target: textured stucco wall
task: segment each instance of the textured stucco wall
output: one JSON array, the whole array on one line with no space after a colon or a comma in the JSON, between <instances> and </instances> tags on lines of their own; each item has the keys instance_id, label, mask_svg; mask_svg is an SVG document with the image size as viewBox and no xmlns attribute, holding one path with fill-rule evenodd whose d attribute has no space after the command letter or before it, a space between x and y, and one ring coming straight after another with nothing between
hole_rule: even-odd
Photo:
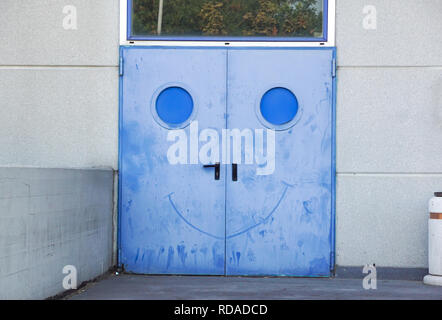
<instances>
[{"instance_id":1,"label":"textured stucco wall","mask_svg":"<svg viewBox=\"0 0 442 320\"><path fill-rule=\"evenodd\" d=\"M75 167L111 167L117 170L118 138L118 55L119 0L1 0L0 5L0 143L2 150L0 154L0 166ZM77 30L64 30L63 21L66 16L62 9L67 5L74 5L77 10Z\"/></svg>"},{"instance_id":2,"label":"textured stucco wall","mask_svg":"<svg viewBox=\"0 0 442 320\"><path fill-rule=\"evenodd\" d=\"M370 263L386 267L427 267L427 203L434 191L442 190L442 150L439 146L442 139L442 43L436 40L442 28L442 0L337 0L338 93L337 106L337 264L343 266L360 266ZM377 11L377 30L363 29L364 5L374 5Z\"/></svg>"},{"instance_id":3,"label":"textured stucco wall","mask_svg":"<svg viewBox=\"0 0 442 320\"><path fill-rule=\"evenodd\" d=\"M72 265L76 267L78 276L78 283L92 279L106 272L112 266L112 236L113 170L83 170L20 168L0 168L0 299L43 299L57 294L63 291L62 282L66 274L62 273L64 265Z\"/></svg>"}]
</instances>

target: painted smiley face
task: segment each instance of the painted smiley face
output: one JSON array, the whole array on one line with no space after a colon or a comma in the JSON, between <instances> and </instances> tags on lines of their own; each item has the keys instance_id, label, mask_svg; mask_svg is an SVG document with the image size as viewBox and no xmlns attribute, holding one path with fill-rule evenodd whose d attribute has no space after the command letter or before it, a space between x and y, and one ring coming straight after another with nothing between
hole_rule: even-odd
<instances>
[{"instance_id":1,"label":"painted smiley face","mask_svg":"<svg viewBox=\"0 0 442 320\"><path fill-rule=\"evenodd\" d=\"M267 156L265 167L269 166L269 159L273 160L271 171L265 170L264 163L257 165L257 174L272 175L274 171L275 130L283 130L291 127L298 121L302 113L296 97L291 90L278 86L270 89L266 89L256 106L256 114L262 125L273 130L267 130L266 152ZM170 129L177 126L181 128L190 120L194 103L190 94L184 88L176 87L159 88L152 102L151 110L156 121L162 126ZM258 227L269 220L277 210L292 185L281 180L281 189L279 198L269 210L253 223L230 234L218 235L204 230L186 217L173 198L174 191L165 197L169 202L174 212L191 228L214 239L222 240L237 237ZM168 159L171 164L181 163L183 159L169 159L169 155L182 154L187 151L187 145L192 145L192 138L188 141L180 141L182 137L187 137L185 131L181 130L182 135L178 137L178 141L168 150ZM262 138L254 137L255 145L250 148L245 147L244 153L257 146L257 140L263 142L259 150L264 151L264 143ZM260 156L258 150L252 150L250 157L256 160L263 157L264 152ZM190 121L190 131L198 132L198 121ZM219 154L227 148L223 146L216 146L216 152L210 149L210 154ZM229 137L234 130L224 130L223 135ZM235 138L234 141L234 151L240 154L244 152L240 143L239 150L235 150ZM215 130L205 128L198 136L208 136L205 131ZM177 115L181 115L184 111L188 111L176 121ZM194 141L194 148L198 149L199 143ZM173 141L175 137L168 137L168 141ZM225 141L217 136L216 141ZM171 125L163 125L168 121ZM184 150L180 150L180 146L184 146ZM241 129L243 134L247 129ZM215 160L211 159L213 163L220 160ZM269 153L273 153L271 157L268 157ZM249 134L253 136L252 129ZM174 152L169 152L171 148Z\"/></svg>"},{"instance_id":2,"label":"painted smiley face","mask_svg":"<svg viewBox=\"0 0 442 320\"><path fill-rule=\"evenodd\" d=\"M195 230L212 238L220 240L229 239L237 237L250 231L258 227L269 220L275 213L286 196L289 188L295 187L294 186L283 181L281 182L282 190L279 199L270 211L259 221L254 224L245 227L231 234L228 234L224 236L216 235L203 230L188 220L180 210L178 210L177 206L173 199L173 192L164 197L167 198L174 212L190 227Z\"/></svg>"}]
</instances>

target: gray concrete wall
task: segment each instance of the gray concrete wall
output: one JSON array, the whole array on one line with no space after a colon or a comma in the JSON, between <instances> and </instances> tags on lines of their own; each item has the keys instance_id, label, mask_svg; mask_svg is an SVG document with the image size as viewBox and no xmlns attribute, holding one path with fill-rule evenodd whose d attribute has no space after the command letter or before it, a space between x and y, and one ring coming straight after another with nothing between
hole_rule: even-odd
<instances>
[{"instance_id":1,"label":"gray concrete wall","mask_svg":"<svg viewBox=\"0 0 442 320\"><path fill-rule=\"evenodd\" d=\"M63 292L62 280L66 276L62 271L64 266L71 265L76 267L78 274L78 283L92 279L106 272L112 265L112 240L113 170L95 170L44 169L28 168L0 168L0 299L43 299Z\"/></svg>"},{"instance_id":2,"label":"gray concrete wall","mask_svg":"<svg viewBox=\"0 0 442 320\"><path fill-rule=\"evenodd\" d=\"M434 191L442 190L442 149L439 144L442 139L442 44L439 40L441 27L442 0L337 0L338 95L337 110L337 264L343 266L361 266L368 263L374 263L378 266L420 268L427 268L427 203ZM377 30L367 30L362 27L364 5L374 5L377 10Z\"/></svg>"}]
</instances>

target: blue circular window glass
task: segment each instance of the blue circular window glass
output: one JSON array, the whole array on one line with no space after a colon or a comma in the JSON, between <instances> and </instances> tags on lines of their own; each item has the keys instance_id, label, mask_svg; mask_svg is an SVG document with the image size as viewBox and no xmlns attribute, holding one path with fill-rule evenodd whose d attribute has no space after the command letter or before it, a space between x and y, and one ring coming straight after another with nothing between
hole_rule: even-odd
<instances>
[{"instance_id":1,"label":"blue circular window glass","mask_svg":"<svg viewBox=\"0 0 442 320\"><path fill-rule=\"evenodd\" d=\"M178 87L170 87L163 90L158 96L156 100L156 110L159 118L165 123L171 125L178 125L183 123L190 118L192 114L194 106L193 100L191 96L185 89Z\"/></svg>"},{"instance_id":2,"label":"blue circular window glass","mask_svg":"<svg viewBox=\"0 0 442 320\"><path fill-rule=\"evenodd\" d=\"M281 87L277 87L269 90L263 96L260 103L260 111L263 118L268 122L273 125L278 126L286 124L293 120L298 112L298 102L296 97L290 90Z\"/></svg>"}]
</instances>

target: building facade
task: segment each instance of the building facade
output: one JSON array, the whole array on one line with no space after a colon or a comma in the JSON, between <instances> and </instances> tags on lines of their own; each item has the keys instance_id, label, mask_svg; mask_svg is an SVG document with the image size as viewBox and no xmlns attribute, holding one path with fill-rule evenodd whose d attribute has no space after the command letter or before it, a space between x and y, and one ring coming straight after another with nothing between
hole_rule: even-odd
<instances>
[{"instance_id":1,"label":"building facade","mask_svg":"<svg viewBox=\"0 0 442 320\"><path fill-rule=\"evenodd\" d=\"M338 271L355 268L361 271L363 265L374 263L379 267L408 269L413 274L424 274L427 267L427 203L433 192L442 190L442 151L438 146L442 133L442 47L440 40L442 2L438 0L414 1L336 0L336 55L337 59L336 116L336 189L335 264ZM105 168L119 171L119 157L120 2L116 0L61 0L57 1L3 0L0 4L1 20L0 47L0 147L1 182L17 178L10 171L25 170L17 175L26 180L28 168L51 169ZM29 255L16 256L13 241L17 237L26 243L26 233L32 222L21 206L14 206L4 199L0 215L0 228L13 229L0 246L5 254L1 259L2 281L11 281L17 271L25 278L28 271L20 271L21 259L29 259ZM116 240L116 173L107 191L113 200L103 198L107 224L114 225L114 235L101 241ZM95 271L85 272L83 280L96 276L116 262L116 244L113 245L113 259L104 258ZM67 6L75 7L77 23L74 29L65 19L72 11L65 11ZM34 291L33 297L45 297L58 293L55 285L44 291ZM50 222L50 210L41 208ZM13 256L18 259L16 265L9 263ZM18 290L7 298L21 296ZM20 252L31 250L25 245Z\"/></svg>"}]
</instances>

